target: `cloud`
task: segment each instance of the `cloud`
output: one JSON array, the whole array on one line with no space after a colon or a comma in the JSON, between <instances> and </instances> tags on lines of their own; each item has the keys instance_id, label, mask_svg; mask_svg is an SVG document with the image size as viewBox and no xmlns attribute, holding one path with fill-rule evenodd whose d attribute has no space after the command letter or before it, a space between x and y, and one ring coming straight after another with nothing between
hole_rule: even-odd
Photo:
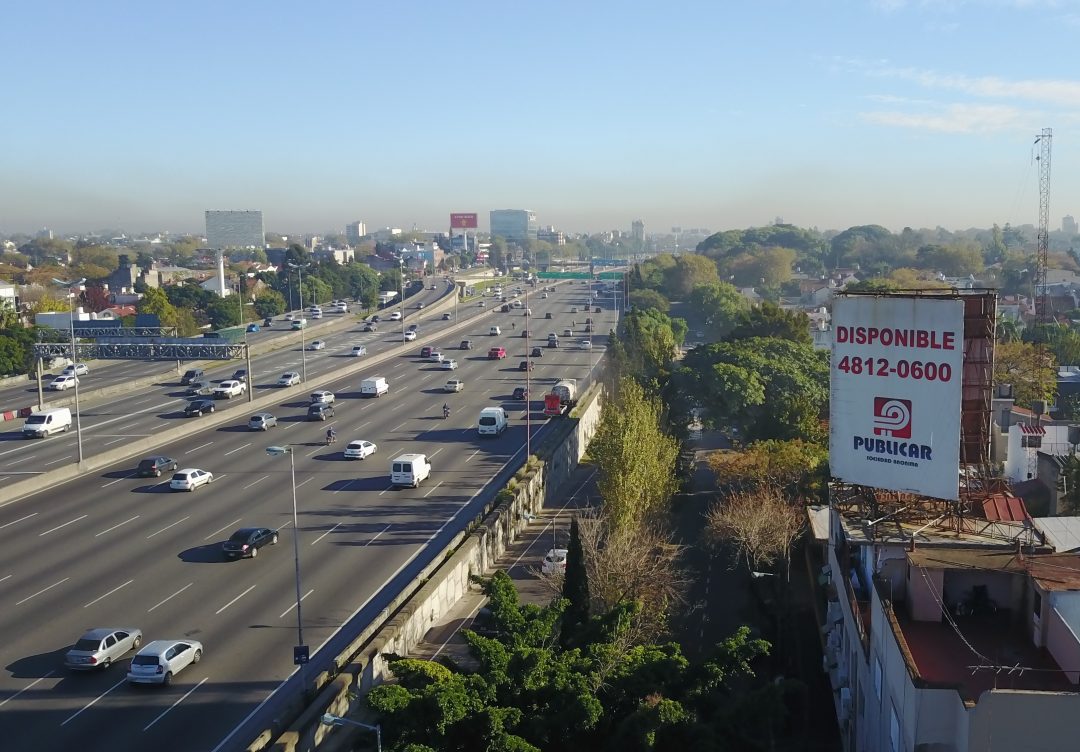
<instances>
[{"instance_id":1,"label":"cloud","mask_svg":"<svg viewBox=\"0 0 1080 752\"><path fill-rule=\"evenodd\" d=\"M1063 0L871 0L871 6L886 12L893 12L909 9L953 12L965 6L987 6L1009 8L1020 10L1026 10L1036 8L1056 9L1066 4Z\"/></svg>"},{"instance_id":2,"label":"cloud","mask_svg":"<svg viewBox=\"0 0 1080 752\"><path fill-rule=\"evenodd\" d=\"M1035 127L1033 123L1033 115L1030 111L1007 106L985 105L951 104L929 112L901 112L875 111L860 113L859 117L864 121L880 125L948 133L973 134L1020 130L1032 131Z\"/></svg>"}]
</instances>

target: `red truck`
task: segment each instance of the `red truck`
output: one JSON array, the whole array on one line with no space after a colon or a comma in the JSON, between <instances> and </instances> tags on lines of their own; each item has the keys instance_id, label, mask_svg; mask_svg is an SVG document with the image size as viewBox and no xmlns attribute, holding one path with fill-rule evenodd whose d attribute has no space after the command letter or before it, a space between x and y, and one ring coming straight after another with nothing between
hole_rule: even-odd
<instances>
[{"instance_id":1,"label":"red truck","mask_svg":"<svg viewBox=\"0 0 1080 752\"><path fill-rule=\"evenodd\" d=\"M563 403L561 396L555 393L544 394L544 404L543 415L550 417L558 417L564 415L567 410L567 405Z\"/></svg>"},{"instance_id":2,"label":"red truck","mask_svg":"<svg viewBox=\"0 0 1080 752\"><path fill-rule=\"evenodd\" d=\"M503 359L507 357L506 351L504 347L491 347L488 352L488 359Z\"/></svg>"}]
</instances>

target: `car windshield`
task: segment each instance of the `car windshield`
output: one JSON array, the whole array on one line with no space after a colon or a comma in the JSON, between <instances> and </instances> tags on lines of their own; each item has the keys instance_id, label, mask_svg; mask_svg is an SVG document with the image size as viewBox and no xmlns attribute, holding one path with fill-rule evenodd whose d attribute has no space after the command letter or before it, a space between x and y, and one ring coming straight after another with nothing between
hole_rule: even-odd
<instances>
[{"instance_id":1,"label":"car windshield","mask_svg":"<svg viewBox=\"0 0 1080 752\"><path fill-rule=\"evenodd\" d=\"M72 649L74 650L91 652L99 650L100 641L96 639L88 639L82 638L75 643Z\"/></svg>"},{"instance_id":2,"label":"car windshield","mask_svg":"<svg viewBox=\"0 0 1080 752\"><path fill-rule=\"evenodd\" d=\"M491 417L484 417L479 419L479 424L481 425L488 426L495 425L495 419Z\"/></svg>"},{"instance_id":3,"label":"car windshield","mask_svg":"<svg viewBox=\"0 0 1080 752\"><path fill-rule=\"evenodd\" d=\"M171 479L175 481L180 481L187 480L188 476L186 473L176 473Z\"/></svg>"},{"instance_id":4,"label":"car windshield","mask_svg":"<svg viewBox=\"0 0 1080 752\"><path fill-rule=\"evenodd\" d=\"M132 665L151 666L156 666L158 662L157 656L149 655L135 655L132 659Z\"/></svg>"},{"instance_id":5,"label":"car windshield","mask_svg":"<svg viewBox=\"0 0 1080 752\"><path fill-rule=\"evenodd\" d=\"M46 422L46 416L42 415L30 415L25 422L26 425L42 424Z\"/></svg>"},{"instance_id":6,"label":"car windshield","mask_svg":"<svg viewBox=\"0 0 1080 752\"><path fill-rule=\"evenodd\" d=\"M234 543L241 542L247 542L251 536L251 532L242 530L236 532L230 537L229 541Z\"/></svg>"},{"instance_id":7,"label":"car windshield","mask_svg":"<svg viewBox=\"0 0 1080 752\"><path fill-rule=\"evenodd\" d=\"M152 459L147 459L140 462L138 468L141 469L153 469L156 465L156 460Z\"/></svg>"}]
</instances>

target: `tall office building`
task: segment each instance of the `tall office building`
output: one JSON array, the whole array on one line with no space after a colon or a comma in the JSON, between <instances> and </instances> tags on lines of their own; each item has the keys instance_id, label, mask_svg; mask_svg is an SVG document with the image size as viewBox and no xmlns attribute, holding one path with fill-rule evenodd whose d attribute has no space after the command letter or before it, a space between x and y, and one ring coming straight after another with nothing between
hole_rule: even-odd
<instances>
[{"instance_id":1,"label":"tall office building","mask_svg":"<svg viewBox=\"0 0 1080 752\"><path fill-rule=\"evenodd\" d=\"M215 249L238 248L264 248L265 238L262 211L209 211L205 212L207 247Z\"/></svg>"},{"instance_id":2,"label":"tall office building","mask_svg":"<svg viewBox=\"0 0 1080 752\"><path fill-rule=\"evenodd\" d=\"M520 241L537 240L538 225L535 212L528 210L519 210L506 209L489 211L491 235L501 237L507 240Z\"/></svg>"},{"instance_id":3,"label":"tall office building","mask_svg":"<svg viewBox=\"0 0 1080 752\"><path fill-rule=\"evenodd\" d=\"M1062 220L1062 231L1070 237L1078 234L1078 222L1070 215L1066 215Z\"/></svg>"},{"instance_id":4,"label":"tall office building","mask_svg":"<svg viewBox=\"0 0 1080 752\"><path fill-rule=\"evenodd\" d=\"M644 246L645 235L644 224L642 220L636 220L632 222L632 230L631 234L633 239L639 248Z\"/></svg>"},{"instance_id":5,"label":"tall office building","mask_svg":"<svg viewBox=\"0 0 1080 752\"><path fill-rule=\"evenodd\" d=\"M359 243L360 239L366 235L366 226L364 222L357 220L357 221L347 224L345 230L346 239L349 243L354 245Z\"/></svg>"}]
</instances>

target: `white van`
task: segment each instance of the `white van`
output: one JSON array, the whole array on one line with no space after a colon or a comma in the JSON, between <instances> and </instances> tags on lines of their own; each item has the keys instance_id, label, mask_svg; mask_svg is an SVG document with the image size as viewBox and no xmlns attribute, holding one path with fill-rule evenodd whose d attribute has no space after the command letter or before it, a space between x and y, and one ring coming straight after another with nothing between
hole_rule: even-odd
<instances>
[{"instance_id":1,"label":"white van","mask_svg":"<svg viewBox=\"0 0 1080 752\"><path fill-rule=\"evenodd\" d=\"M388 392L388 381L383 377L378 376L361 380L360 389L361 395L367 397L380 397Z\"/></svg>"},{"instance_id":2,"label":"white van","mask_svg":"<svg viewBox=\"0 0 1080 752\"><path fill-rule=\"evenodd\" d=\"M501 330L499 326L491 326L489 329L489 336L496 336L501 335Z\"/></svg>"},{"instance_id":3,"label":"white van","mask_svg":"<svg viewBox=\"0 0 1080 752\"><path fill-rule=\"evenodd\" d=\"M431 466L428 462L425 454L408 453L396 457L391 463L391 483L396 486L410 486L414 488L418 487L421 482L429 477L431 470Z\"/></svg>"},{"instance_id":4,"label":"white van","mask_svg":"<svg viewBox=\"0 0 1080 752\"><path fill-rule=\"evenodd\" d=\"M43 438L58 432L65 432L69 430L72 422L72 416L69 408L64 407L32 412L25 421L21 432L25 438Z\"/></svg>"},{"instance_id":5,"label":"white van","mask_svg":"<svg viewBox=\"0 0 1080 752\"><path fill-rule=\"evenodd\" d=\"M478 431L479 435L500 435L508 426L508 417L506 411L501 407L488 407L481 410L478 421Z\"/></svg>"}]
</instances>

